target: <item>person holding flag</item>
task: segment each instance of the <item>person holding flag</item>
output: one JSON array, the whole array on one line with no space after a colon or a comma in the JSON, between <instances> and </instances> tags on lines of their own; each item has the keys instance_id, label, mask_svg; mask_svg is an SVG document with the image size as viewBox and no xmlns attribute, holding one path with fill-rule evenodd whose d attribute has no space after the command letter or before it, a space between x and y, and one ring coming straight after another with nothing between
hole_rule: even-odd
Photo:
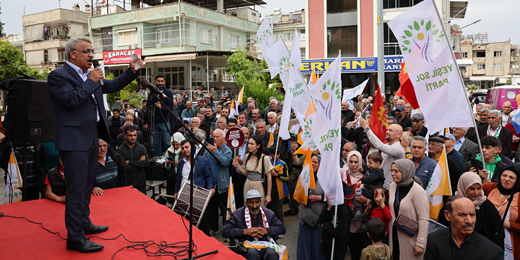
<instances>
[{"instance_id":1,"label":"person holding flag","mask_svg":"<svg viewBox=\"0 0 520 260\"><path fill-rule=\"evenodd\" d=\"M402 134L403 130L401 126L397 124L393 124L389 126L384 140L388 142L387 144L384 144L382 140L373 132L367 121L361 117L358 117L361 126L365 131L369 141L374 147L380 151L383 158L382 162L381 167L384 171L385 178L385 182L384 187L388 189L392 181L391 170L391 166L395 160L399 159L403 159L405 156L405 152L399 141ZM376 121L381 117L376 117L377 113L372 113L371 122ZM385 120L387 115L384 115Z\"/></svg>"}]
</instances>

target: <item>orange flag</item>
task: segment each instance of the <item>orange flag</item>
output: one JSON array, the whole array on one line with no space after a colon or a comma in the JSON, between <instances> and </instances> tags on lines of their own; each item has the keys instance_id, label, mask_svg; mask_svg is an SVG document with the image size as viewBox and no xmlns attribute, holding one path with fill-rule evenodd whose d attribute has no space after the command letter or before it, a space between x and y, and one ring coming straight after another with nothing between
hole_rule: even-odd
<instances>
[{"instance_id":1,"label":"orange flag","mask_svg":"<svg viewBox=\"0 0 520 260\"><path fill-rule=\"evenodd\" d=\"M372 107L370 121L370 128L374 133L382 142L386 143L385 137L387 129L389 125L388 124L387 116L385 112L384 102L382 96L380 92L380 88L377 89L374 102Z\"/></svg>"}]
</instances>

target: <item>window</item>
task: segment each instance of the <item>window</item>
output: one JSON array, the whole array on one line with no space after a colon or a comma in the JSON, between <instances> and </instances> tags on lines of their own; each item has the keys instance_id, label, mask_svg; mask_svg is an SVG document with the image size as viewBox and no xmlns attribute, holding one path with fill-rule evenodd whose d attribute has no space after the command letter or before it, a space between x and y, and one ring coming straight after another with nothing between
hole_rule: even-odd
<instances>
[{"instance_id":1,"label":"window","mask_svg":"<svg viewBox=\"0 0 520 260\"><path fill-rule=\"evenodd\" d=\"M345 26L343 27L332 27L328 28L328 58L336 58L341 49L341 57L357 57L357 26Z\"/></svg>"},{"instance_id":2,"label":"window","mask_svg":"<svg viewBox=\"0 0 520 260\"><path fill-rule=\"evenodd\" d=\"M301 58L301 60L304 60L305 58L306 52L305 48L300 48Z\"/></svg>"},{"instance_id":3,"label":"window","mask_svg":"<svg viewBox=\"0 0 520 260\"><path fill-rule=\"evenodd\" d=\"M328 0L327 3L327 13L333 13L352 12L356 12L357 10L357 0Z\"/></svg>"},{"instance_id":4,"label":"window","mask_svg":"<svg viewBox=\"0 0 520 260\"><path fill-rule=\"evenodd\" d=\"M165 29L156 29L156 42L157 44L168 43L172 43L172 30L167 28L163 28Z\"/></svg>"},{"instance_id":5,"label":"window","mask_svg":"<svg viewBox=\"0 0 520 260\"><path fill-rule=\"evenodd\" d=\"M292 33L284 33L284 38L285 42L292 41L293 41L294 36L294 32L290 32Z\"/></svg>"},{"instance_id":6,"label":"window","mask_svg":"<svg viewBox=\"0 0 520 260\"><path fill-rule=\"evenodd\" d=\"M485 52L486 51L477 51L475 56L478 58L480 57L485 58L486 57Z\"/></svg>"},{"instance_id":7,"label":"window","mask_svg":"<svg viewBox=\"0 0 520 260\"><path fill-rule=\"evenodd\" d=\"M136 44L137 42L137 29L128 29L130 30L126 30L118 31L118 46L122 46L132 44Z\"/></svg>"},{"instance_id":8,"label":"window","mask_svg":"<svg viewBox=\"0 0 520 260\"><path fill-rule=\"evenodd\" d=\"M387 23L384 23L384 29L383 27L384 33L384 55L401 55L401 49L399 48L399 44L395 36L392 31L389 27Z\"/></svg>"},{"instance_id":9,"label":"window","mask_svg":"<svg viewBox=\"0 0 520 260\"><path fill-rule=\"evenodd\" d=\"M494 57L498 57L502 56L502 51L495 51L494 53Z\"/></svg>"},{"instance_id":10,"label":"window","mask_svg":"<svg viewBox=\"0 0 520 260\"><path fill-rule=\"evenodd\" d=\"M477 69L480 70L485 70L485 64L477 64Z\"/></svg>"},{"instance_id":11,"label":"window","mask_svg":"<svg viewBox=\"0 0 520 260\"><path fill-rule=\"evenodd\" d=\"M179 88L184 85L184 67L160 67L157 71L165 76L165 86L168 86L175 89Z\"/></svg>"},{"instance_id":12,"label":"window","mask_svg":"<svg viewBox=\"0 0 520 260\"><path fill-rule=\"evenodd\" d=\"M230 37L230 42L229 47L232 49L238 48L240 44L240 36L231 34Z\"/></svg>"},{"instance_id":13,"label":"window","mask_svg":"<svg viewBox=\"0 0 520 260\"><path fill-rule=\"evenodd\" d=\"M202 31L201 39L201 43L206 44L212 44L213 37L213 33L212 30L203 28Z\"/></svg>"},{"instance_id":14,"label":"window","mask_svg":"<svg viewBox=\"0 0 520 260\"><path fill-rule=\"evenodd\" d=\"M423 1L424 0L383 0L383 8L385 9L402 8L411 7Z\"/></svg>"},{"instance_id":15,"label":"window","mask_svg":"<svg viewBox=\"0 0 520 260\"><path fill-rule=\"evenodd\" d=\"M468 53L467 52L463 52L462 54L462 58L467 58L468 57Z\"/></svg>"},{"instance_id":16,"label":"window","mask_svg":"<svg viewBox=\"0 0 520 260\"><path fill-rule=\"evenodd\" d=\"M502 69L502 63L494 63L494 69Z\"/></svg>"}]
</instances>

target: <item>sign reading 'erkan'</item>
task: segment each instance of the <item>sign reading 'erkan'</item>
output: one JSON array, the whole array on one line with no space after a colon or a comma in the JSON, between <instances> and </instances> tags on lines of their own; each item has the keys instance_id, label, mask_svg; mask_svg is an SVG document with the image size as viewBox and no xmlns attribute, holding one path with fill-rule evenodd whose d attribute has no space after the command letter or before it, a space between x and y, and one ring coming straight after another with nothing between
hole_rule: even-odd
<instances>
[{"instance_id":1,"label":"sign reading 'erkan'","mask_svg":"<svg viewBox=\"0 0 520 260\"><path fill-rule=\"evenodd\" d=\"M103 52L103 60L105 65L114 64L129 64L131 60L130 57L133 54L137 54L141 59L142 54L142 50L140 49L128 49L126 50L104 51Z\"/></svg>"}]
</instances>

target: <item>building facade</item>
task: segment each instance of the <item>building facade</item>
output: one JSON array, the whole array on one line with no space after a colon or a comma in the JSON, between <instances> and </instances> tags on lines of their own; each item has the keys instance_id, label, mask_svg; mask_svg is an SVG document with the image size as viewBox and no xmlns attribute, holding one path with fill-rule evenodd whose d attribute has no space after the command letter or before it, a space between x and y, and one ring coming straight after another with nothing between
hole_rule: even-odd
<instances>
[{"instance_id":1,"label":"building facade","mask_svg":"<svg viewBox=\"0 0 520 260\"><path fill-rule=\"evenodd\" d=\"M306 0L305 29L307 33L306 52L306 60L302 62L302 72L309 73L314 69L320 71L341 52L343 72L342 78L343 88L351 88L370 78L367 93L372 93L376 90L378 57L377 34L377 8L378 0ZM386 23L423 0L383 0L384 43L385 67L385 93L387 97L400 87L398 77L401 69L400 65L403 61L397 40ZM435 0L438 9L445 28L446 28L451 17L456 17L459 9L453 7L449 0Z\"/></svg>"},{"instance_id":2,"label":"building facade","mask_svg":"<svg viewBox=\"0 0 520 260\"><path fill-rule=\"evenodd\" d=\"M89 35L88 30L88 19L90 14L80 11L78 6L77 10L57 9L23 16L23 49L26 61L29 66L37 68L44 68L53 69L66 61L65 48L67 41L72 37L84 37Z\"/></svg>"},{"instance_id":3,"label":"building facade","mask_svg":"<svg viewBox=\"0 0 520 260\"><path fill-rule=\"evenodd\" d=\"M96 51L95 59L104 60L109 72L117 76L128 66L130 53L136 53L141 55L145 64L145 69L140 70L142 74L140 78L146 78L152 82L157 74L164 74L166 78L166 85L174 89L190 89L190 87L218 88L222 86L226 87L235 85L231 77L225 74L224 70L227 63L227 56L239 47L249 49L251 36L258 28L258 12L248 7L240 7L218 11L184 2L178 2L169 4L155 5L128 11L115 12L93 17L90 24Z\"/></svg>"},{"instance_id":4,"label":"building facade","mask_svg":"<svg viewBox=\"0 0 520 260\"><path fill-rule=\"evenodd\" d=\"M503 42L476 42L473 37L469 37L465 35L461 43L461 57L464 59L471 59L474 63L467 68L463 75L467 84L474 84L484 89L493 87L493 83L497 77L510 75L513 72L518 70L519 62L519 56L518 45L513 45L510 40Z\"/></svg>"}]
</instances>

